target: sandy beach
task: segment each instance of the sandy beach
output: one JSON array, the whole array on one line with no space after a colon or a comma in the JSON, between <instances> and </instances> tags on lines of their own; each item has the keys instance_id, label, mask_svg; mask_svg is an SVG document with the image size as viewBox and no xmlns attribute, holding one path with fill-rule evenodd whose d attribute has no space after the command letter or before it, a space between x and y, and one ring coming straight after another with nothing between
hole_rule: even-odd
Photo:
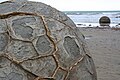
<instances>
[{"instance_id":1,"label":"sandy beach","mask_svg":"<svg viewBox=\"0 0 120 80\"><path fill-rule=\"evenodd\" d=\"M90 53L91 53L95 63L97 74L98 80L120 80L120 30L115 31L117 30L106 29L86 28L79 28L80 30L84 35L86 39L87 44L90 51Z\"/></svg>"}]
</instances>

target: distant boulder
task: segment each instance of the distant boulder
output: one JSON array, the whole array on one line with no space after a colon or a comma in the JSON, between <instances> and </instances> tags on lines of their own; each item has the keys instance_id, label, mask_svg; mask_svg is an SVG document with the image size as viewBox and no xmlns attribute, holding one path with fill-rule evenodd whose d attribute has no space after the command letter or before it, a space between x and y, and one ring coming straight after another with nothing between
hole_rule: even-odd
<instances>
[{"instance_id":1,"label":"distant boulder","mask_svg":"<svg viewBox=\"0 0 120 80\"><path fill-rule=\"evenodd\" d=\"M109 26L111 22L110 18L106 16L102 16L99 20L100 27L101 26Z\"/></svg>"},{"instance_id":2,"label":"distant boulder","mask_svg":"<svg viewBox=\"0 0 120 80\"><path fill-rule=\"evenodd\" d=\"M115 18L120 18L120 16L116 16Z\"/></svg>"}]
</instances>

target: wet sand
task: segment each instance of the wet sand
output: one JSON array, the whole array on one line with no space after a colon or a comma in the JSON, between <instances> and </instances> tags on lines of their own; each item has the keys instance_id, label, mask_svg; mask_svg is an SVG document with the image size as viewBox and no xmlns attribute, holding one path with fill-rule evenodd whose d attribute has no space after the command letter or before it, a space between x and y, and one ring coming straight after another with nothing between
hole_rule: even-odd
<instances>
[{"instance_id":1,"label":"wet sand","mask_svg":"<svg viewBox=\"0 0 120 80\"><path fill-rule=\"evenodd\" d=\"M107 29L103 29L89 28L79 28L80 30L84 35L86 39L87 44L91 54L92 54L92 56L94 60L95 65L96 67L98 80L120 80L120 30L116 31L116 30Z\"/></svg>"}]
</instances>

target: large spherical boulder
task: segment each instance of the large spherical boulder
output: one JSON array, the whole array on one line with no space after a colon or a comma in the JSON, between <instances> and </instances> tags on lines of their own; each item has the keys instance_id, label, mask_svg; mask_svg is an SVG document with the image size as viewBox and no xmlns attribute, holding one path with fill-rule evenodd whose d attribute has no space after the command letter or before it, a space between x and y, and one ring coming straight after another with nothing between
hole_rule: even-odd
<instances>
[{"instance_id":1,"label":"large spherical boulder","mask_svg":"<svg viewBox=\"0 0 120 80\"><path fill-rule=\"evenodd\" d=\"M109 26L111 22L110 18L106 16L102 16L99 20L100 27L101 26Z\"/></svg>"},{"instance_id":2,"label":"large spherical boulder","mask_svg":"<svg viewBox=\"0 0 120 80\"><path fill-rule=\"evenodd\" d=\"M83 36L76 27L74 23L63 13L45 4L38 2L25 1L23 0L22 1L18 0L10 0L12 1L8 1L0 3L0 80L97 80L95 68L91 55L90 55Z\"/></svg>"}]
</instances>

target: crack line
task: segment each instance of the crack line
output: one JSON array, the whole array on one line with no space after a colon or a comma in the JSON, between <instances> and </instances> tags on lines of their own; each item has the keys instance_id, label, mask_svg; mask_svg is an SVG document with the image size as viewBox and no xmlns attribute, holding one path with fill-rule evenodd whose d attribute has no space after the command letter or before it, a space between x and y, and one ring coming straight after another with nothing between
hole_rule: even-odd
<instances>
[{"instance_id":1,"label":"crack line","mask_svg":"<svg viewBox=\"0 0 120 80\"><path fill-rule=\"evenodd\" d=\"M34 76L39 77L37 75L25 69L21 66L19 61L14 60L13 58L6 54L1 54L0 57L3 57L7 59L12 63L18 67L22 70L29 74L33 75Z\"/></svg>"}]
</instances>

